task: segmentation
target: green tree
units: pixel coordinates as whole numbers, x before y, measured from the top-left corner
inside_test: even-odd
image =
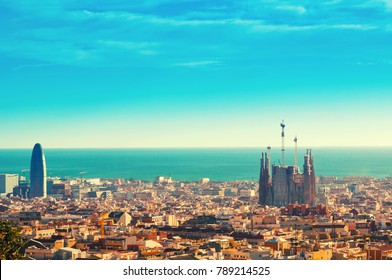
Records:
[[[0,260],[12,260],[23,259],[23,257],[20,253],[19,250],[24,243],[24,239],[20,232],[20,229],[12,226],[10,222],[6,220],[0,222]]]

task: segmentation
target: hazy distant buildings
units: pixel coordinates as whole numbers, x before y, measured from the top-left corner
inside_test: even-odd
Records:
[[[66,197],[70,197],[71,195],[71,189],[68,183],[55,183],[57,184],[52,184],[51,189],[51,191],[50,195],[53,196]]]
[[[37,197],[46,197],[46,192],[47,188],[46,181],[46,163],[44,154],[41,146],[38,142],[33,149],[31,160],[30,171],[30,198]]]
[[[12,193],[15,186],[18,186],[19,182],[19,175],[17,174],[0,174],[0,194],[5,194]]]
[[[153,183],[158,184],[165,184],[172,183],[173,181],[171,177],[159,176],[158,175],[155,179],[155,182]]]
[[[210,179],[208,178],[202,178],[199,180],[199,184],[204,185],[202,184],[206,184],[210,182]]]

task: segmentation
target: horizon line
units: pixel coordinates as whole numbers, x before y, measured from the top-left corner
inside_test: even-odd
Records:
[[[281,146],[145,146],[123,147],[46,147],[41,144],[45,150],[48,149],[240,149],[238,148],[245,149],[267,149],[267,147],[271,147],[273,149],[281,149]],[[309,149],[314,148],[392,148],[392,145],[388,146],[369,146],[365,145],[361,146],[353,146],[343,145],[341,146],[298,146],[298,148],[305,148]],[[33,145],[32,147],[18,147],[0,148],[0,150],[13,150],[32,149]],[[296,148],[294,147],[288,146],[284,148],[286,149]]]

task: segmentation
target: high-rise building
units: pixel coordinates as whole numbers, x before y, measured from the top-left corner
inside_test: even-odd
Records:
[[[31,160],[30,171],[30,198],[37,197],[46,197],[47,186],[46,183],[46,164],[45,157],[43,152],[42,147],[38,142],[33,149]]]
[[[268,157],[267,153],[262,153],[260,168],[259,187],[259,203],[265,205],[271,205],[271,204],[274,199],[274,195],[272,187],[271,188],[270,166],[269,155]]]
[[[263,205],[284,206],[291,204],[313,204],[316,193],[316,187],[314,167],[313,158],[311,150],[307,150],[306,154],[304,157],[303,173],[300,173],[299,167],[295,165],[289,166],[284,166],[284,128],[285,126],[282,121],[282,165],[272,165],[272,175],[270,169],[270,157],[269,153],[263,153],[261,159],[261,163],[259,185],[259,203]],[[294,138],[295,144],[297,144],[297,137]],[[295,161],[296,163],[297,153],[295,155]],[[297,149],[296,147],[295,152],[296,153]]]
[[[303,182],[303,203],[308,203],[313,202],[316,196],[316,184],[314,166],[313,158],[311,150],[307,150],[307,152],[305,156],[304,157],[304,161]]]
[[[16,196],[27,199],[28,198],[30,197],[30,186],[26,184],[22,184],[13,188],[13,196]]]
[[[304,170],[301,174],[298,166],[288,166],[272,165],[272,176],[269,172],[269,168],[265,164],[265,162],[269,162],[269,157],[264,153],[261,160],[261,165],[259,185],[259,203],[263,205],[285,206],[289,204],[312,204],[315,198],[316,192],[315,175],[313,161],[313,157],[309,149],[304,157]]]
[[[17,174],[0,174],[0,194],[5,194],[12,193],[15,186],[18,186],[19,182],[19,175]]]

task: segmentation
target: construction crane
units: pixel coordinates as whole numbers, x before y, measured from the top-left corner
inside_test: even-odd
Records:
[[[23,177],[25,178],[25,182],[27,182],[26,172],[31,171],[28,169],[24,169],[20,171],[23,173]]]
[[[280,125],[282,129],[281,135],[282,139],[282,150],[281,148],[282,154],[282,166],[285,166],[284,155],[285,150],[284,147],[284,135],[285,137],[284,130],[285,126],[284,121],[283,119]]]
[[[297,137],[296,135],[294,139],[295,145],[295,149],[294,162],[294,166],[298,166],[298,157],[297,142]]]
[[[80,179],[82,183],[83,181],[83,174],[84,174],[88,173],[86,171],[82,171],[81,173],[80,171]]]
[[[270,170],[270,158],[271,150],[271,146],[268,146],[267,149],[268,153],[267,151],[268,159],[267,157],[268,163],[268,170]]]

